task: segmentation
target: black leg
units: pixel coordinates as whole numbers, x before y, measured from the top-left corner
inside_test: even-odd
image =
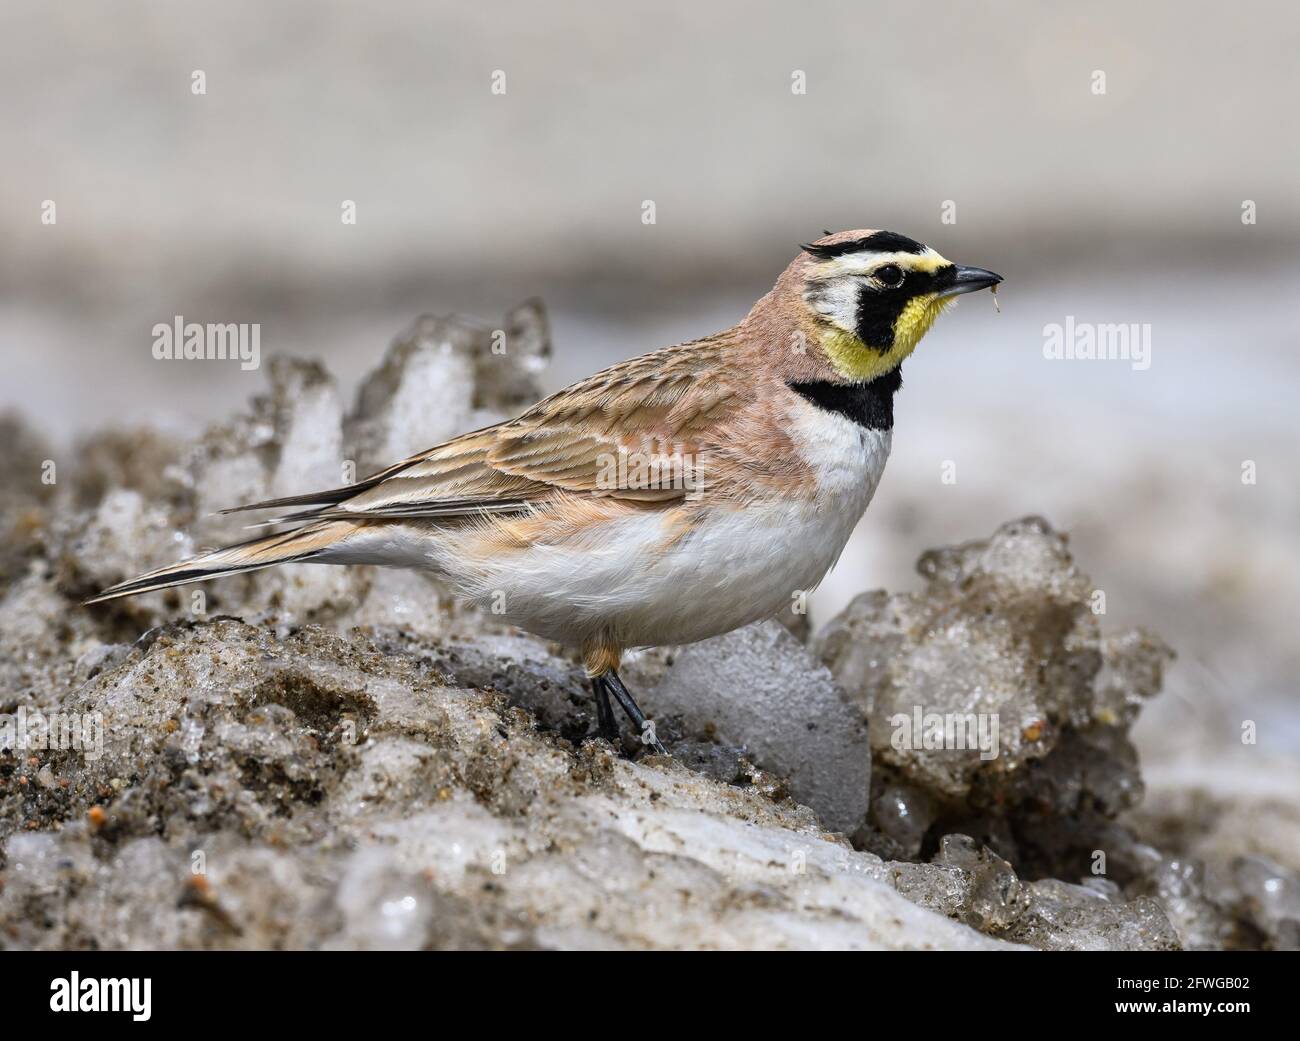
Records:
[[[649,741],[645,741],[647,719],[615,671],[611,670],[601,677],[606,683],[609,692],[632,721],[637,731],[637,737],[652,748],[657,754],[668,755],[667,750],[656,736]]]
[[[620,734],[610,701],[607,682],[603,676],[591,679],[593,694],[596,701],[597,723],[597,731],[599,735],[616,744],[619,740]]]

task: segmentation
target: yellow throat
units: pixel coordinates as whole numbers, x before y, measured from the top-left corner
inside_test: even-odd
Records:
[[[822,336],[822,346],[835,369],[845,378],[860,381],[870,380],[895,368],[910,355],[934,322],[952,303],[952,298],[941,298],[934,294],[924,294],[909,300],[895,321],[893,345],[886,351],[866,345],[858,336],[836,326]]]

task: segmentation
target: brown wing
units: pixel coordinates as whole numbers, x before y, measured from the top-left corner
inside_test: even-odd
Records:
[[[721,355],[729,339],[724,335],[662,350],[613,366],[540,402],[516,419],[453,439],[347,488],[260,503],[242,509],[314,503],[319,507],[281,520],[332,517],[443,517],[519,510],[564,490],[646,501],[664,501],[682,497],[691,490],[695,462],[709,445],[709,434],[746,399],[743,385],[721,377]]]

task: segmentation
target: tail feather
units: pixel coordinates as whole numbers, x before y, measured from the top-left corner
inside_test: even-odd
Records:
[[[358,528],[357,522],[331,521],[309,525],[289,531],[256,538],[207,553],[148,573],[111,587],[84,601],[87,605],[152,591],[261,569],[283,563],[305,562],[319,556]]]

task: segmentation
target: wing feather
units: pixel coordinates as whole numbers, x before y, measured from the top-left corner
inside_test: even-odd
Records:
[[[725,334],[641,356],[602,371],[538,403],[515,419],[459,437],[406,459],[351,486],[256,503],[225,512],[300,505],[316,507],[271,522],[340,518],[447,518],[521,511],[560,493],[584,492],[648,502],[682,498],[690,488],[690,467],[709,446],[708,434],[747,401],[744,384],[722,378],[721,354],[728,342]]]

